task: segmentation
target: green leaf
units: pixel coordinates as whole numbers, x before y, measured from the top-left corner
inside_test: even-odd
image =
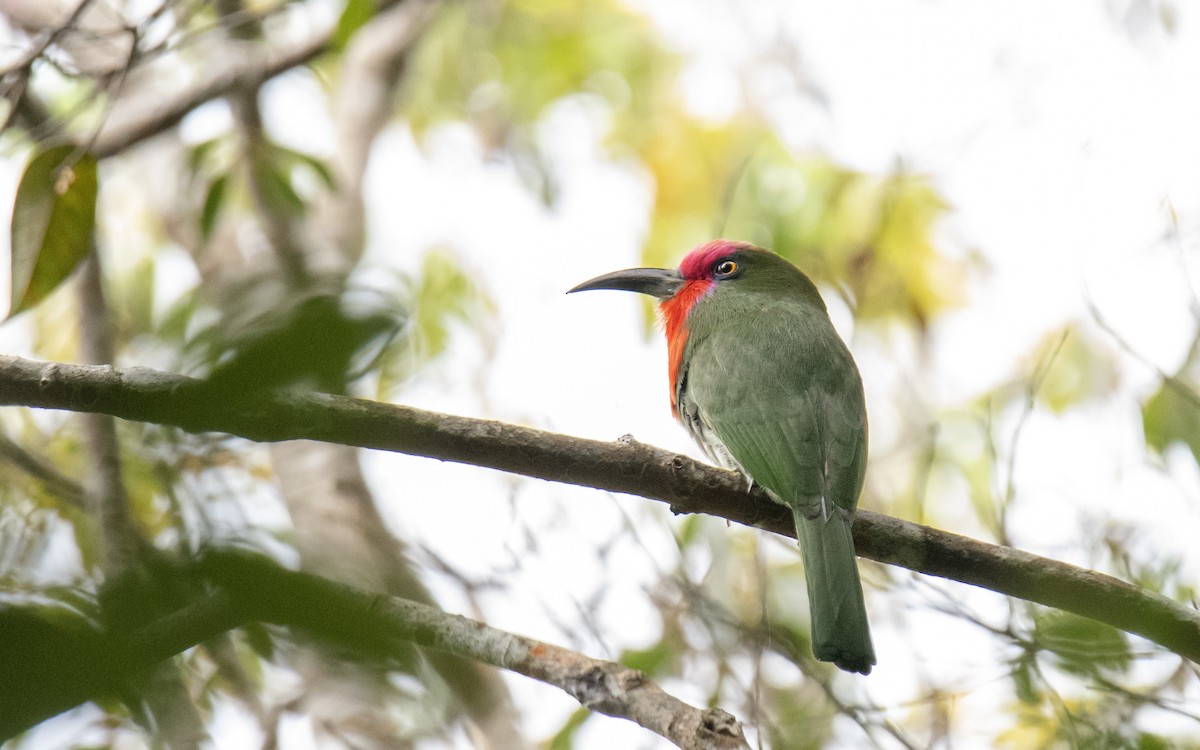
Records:
[[[72,146],[60,146],[43,151],[35,156],[28,165],[18,187],[12,219],[11,256],[11,278],[12,286],[9,318],[37,304],[59,285],[87,255],[91,246],[98,186],[96,159],[88,153],[81,154]]]
[[[1200,395],[1182,376],[1178,375],[1173,378],[1164,380],[1159,389],[1143,407],[1143,428],[1147,446],[1161,454],[1173,443],[1180,442],[1188,446],[1196,460],[1200,464]]]
[[[679,657],[677,643],[669,643],[665,638],[649,648],[645,649],[629,649],[623,652],[618,660],[622,664],[651,676],[659,674]]]
[[[1036,618],[1033,637],[1035,642],[1058,657],[1058,666],[1065,671],[1079,675],[1091,675],[1103,670],[1126,670],[1130,664],[1131,656],[1126,638],[1122,632],[1106,624],[1087,618],[1059,611],[1047,611]]]
[[[456,324],[460,322],[481,335],[486,334],[485,322],[494,311],[491,301],[459,263],[453,254],[445,249],[436,248],[426,253],[422,261],[419,276],[408,277],[403,283],[408,287],[405,302],[396,303],[411,313],[403,333],[383,353],[378,387],[381,398],[445,352]]]
[[[571,715],[563,726],[548,743],[548,750],[570,750],[574,745],[575,734],[592,715],[591,711],[580,708]]]
[[[296,191],[290,180],[290,176],[282,166],[275,163],[267,164],[260,173],[261,187],[264,199],[271,208],[277,209],[289,215],[298,217],[304,215],[306,208],[305,201]]]
[[[1015,667],[1012,676],[1016,693],[1019,700],[1026,705],[1035,706],[1039,704],[1042,697],[1041,692],[1034,679],[1032,664],[1034,658],[1032,654],[1025,654],[1020,658]]]
[[[321,181],[326,187],[332,190],[336,187],[336,179],[327,164],[322,160],[307,153],[276,145],[274,148],[276,161],[289,166],[303,166],[311,170]]]
[[[155,331],[156,335],[166,341],[176,343],[184,340],[199,306],[199,300],[197,294],[193,290],[185,293],[171,304],[163,315]]]
[[[229,175],[225,174],[212,180],[206,193],[200,219],[201,238],[206,241],[210,238],[223,204]]]
[[[339,18],[332,37],[332,46],[335,51],[344,50],[349,41],[357,31],[361,28],[374,16],[376,9],[374,0],[347,0],[342,13]]]
[[[187,163],[190,174],[194,174],[201,170],[203,166],[222,139],[218,136],[201,142],[196,144],[187,150]]]
[[[1159,735],[1142,732],[1138,735],[1136,746],[1137,750],[1169,750],[1172,746],[1165,738]]]
[[[1089,399],[1105,397],[1111,394],[1117,385],[1116,364],[1108,348],[1092,338],[1075,323],[1047,332],[1038,344],[1030,358],[1037,399],[1055,412],[1060,414],[1068,409]]]

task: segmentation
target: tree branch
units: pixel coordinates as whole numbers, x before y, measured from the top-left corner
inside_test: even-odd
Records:
[[[133,98],[116,102],[112,113],[103,124],[91,150],[100,159],[120,153],[132,145],[161,133],[176,125],[193,110],[238,88],[257,88],[267,81],[294,68],[307,64],[331,49],[335,29],[330,27],[288,45],[268,45],[268,54],[209,67],[204,78],[177,94],[164,96],[160,92],[154,96]],[[377,4],[376,12],[381,13],[401,0],[383,0]]]
[[[273,52],[261,58],[220,65],[203,80],[175,95],[133,98],[115,103],[113,111],[103,124],[91,150],[98,158],[105,158],[122,152],[132,145],[161,133],[178,124],[188,114],[202,105],[243,86],[258,86],[280,74],[311,61],[329,49],[330,32],[324,32],[305,39],[291,47]]]
[[[121,468],[120,449],[114,418],[100,413],[83,413],[82,419],[89,464],[88,478],[85,491],[99,525],[102,568],[106,577],[115,578],[125,574],[138,563],[139,535],[130,514],[129,503]],[[104,293],[99,254],[94,246],[91,253],[83,262],[78,288],[80,301],[81,358],[97,366],[114,361],[115,349],[108,307]]]
[[[510,633],[406,599],[367,592],[314,575],[286,570],[264,557],[233,551],[208,551],[193,570],[219,589],[141,628],[104,635],[96,631],[55,633],[43,624],[34,632],[47,647],[20,658],[0,678],[0,742],[77,703],[115,693],[127,677],[152,669],[174,655],[249,622],[262,622],[291,627],[385,661],[411,643],[512,671],[563,689],[587,709],[635,722],[686,750],[749,750],[739,721],[721,709],[698,709],[672,697],[638,671],[613,662],[594,659],[563,648]],[[24,613],[2,610],[9,626],[24,626]]]
[[[486,624],[405,599],[365,592],[317,576],[285,570],[262,558],[241,554],[217,553],[208,555],[201,568],[241,603],[255,620],[296,627],[337,642],[390,652],[389,642],[399,640],[458,655],[521,674],[564,690],[589,710],[629,720],[665,738],[684,750],[717,750],[725,748],[749,748],[737,719],[721,709],[697,709],[666,693],[641,672],[610,661],[597,660],[560,647],[493,628]]]
[[[669,503],[676,513],[705,513],[793,537],[795,532],[787,510],[771,502],[761,491],[747,493],[739,476],[627,438],[608,444],[500,422],[468,418],[326,394],[291,391],[256,395],[242,399],[206,392],[202,381],[143,368],[117,369],[32,361],[4,355],[0,360],[0,404],[107,413],[128,420],[170,425],[192,432],[220,431],[258,441],[312,439],[460,462],[550,480],[637,495]],[[1113,577],[1008,547],[1003,547],[875,513],[860,510],[853,529],[858,553],[870,559],[970,584],[1078,614],[1142,636],[1192,661],[1200,662],[1200,612]]]

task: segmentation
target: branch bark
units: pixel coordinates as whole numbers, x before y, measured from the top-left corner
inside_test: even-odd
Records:
[[[668,503],[676,513],[704,513],[794,537],[789,514],[758,491],[747,493],[739,476],[627,438],[608,444],[495,421],[468,418],[326,394],[285,391],[241,399],[206,392],[202,381],[143,368],[117,369],[39,362],[4,355],[0,360],[0,404],[105,413],[125,419],[175,426],[190,432],[224,432],[257,441],[274,441],[304,438],[454,461],[560,482],[637,495]],[[1142,636],[1192,661],[1200,662],[1200,611],[1110,576],[1012,548],[995,545],[872,512],[859,511],[853,530],[860,556],[927,574],[947,578],[1078,614]]]

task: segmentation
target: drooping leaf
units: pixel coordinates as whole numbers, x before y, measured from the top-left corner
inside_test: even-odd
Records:
[[[31,160],[20,181],[13,210],[11,246],[11,289],[10,318],[38,303],[59,285],[87,255],[91,246],[98,186],[96,159],[87,153],[80,154],[73,146],[60,146],[40,152]]]
[[[156,287],[156,263],[153,257],[140,258],[130,269],[122,269],[115,273],[113,303],[117,326],[122,341],[127,341],[133,337],[149,332],[155,327],[153,318]]]
[[[195,174],[205,165],[213,153],[224,140],[219,136],[199,142],[187,149],[186,154],[186,163],[188,168],[189,174]]]

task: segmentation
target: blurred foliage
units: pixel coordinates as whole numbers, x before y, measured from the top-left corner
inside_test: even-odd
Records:
[[[415,375],[444,353],[456,328],[482,328],[495,311],[491,300],[449,249],[436,247],[429,250],[422,258],[418,272],[401,280],[402,296],[413,313],[407,320],[401,336],[383,351],[379,362],[377,391],[380,398],[388,398]]]
[[[1117,373],[1115,358],[1110,346],[1091,337],[1079,324],[1071,324],[1058,330],[1046,332],[1029,357],[1026,369],[1029,373],[1026,381],[1035,387],[1035,398],[1058,415],[1088,400],[1107,397],[1116,389]]]
[[[350,383],[372,367],[381,350],[398,335],[405,317],[404,309],[386,298],[356,299],[356,290],[345,288],[337,281],[331,285],[317,285],[298,293],[271,277],[251,278],[228,289],[219,323],[193,337],[190,345],[203,348],[200,359],[212,365],[206,377],[211,388],[227,397],[252,396],[259,391],[291,385],[299,385],[342,394]]]
[[[1185,362],[1174,375],[1163,374],[1159,388],[1143,405],[1143,425],[1145,441],[1148,447],[1161,454],[1174,444],[1181,444],[1187,446],[1198,463],[1200,463],[1200,346],[1194,344]]]
[[[962,303],[967,267],[940,254],[932,230],[947,206],[923,177],[902,172],[878,177],[846,168],[818,154],[794,154],[756,112],[743,111],[723,123],[706,122],[685,111],[673,81],[679,65],[641,17],[609,1],[577,3],[531,0],[502,3],[499,8],[465,4],[443,14],[440,25],[426,40],[414,63],[417,74],[408,91],[406,120],[419,135],[438,122],[455,119],[471,123],[488,149],[505,148],[537,165],[541,161],[532,127],[549,104],[569,95],[587,94],[603,100],[610,123],[607,145],[615,159],[635,158],[654,183],[655,199],[643,255],[646,265],[673,266],[688,248],[719,235],[746,240],[771,248],[797,263],[815,279],[844,293],[860,321],[899,321],[923,328],[938,314]]]
[[[1131,654],[1124,634],[1108,625],[1067,613],[1053,610],[1039,612],[1034,624],[1033,641],[1056,656],[1056,666],[1064,671],[1082,676],[1097,675],[1103,671],[1121,672],[1127,670],[1131,661]]]
[[[425,37],[415,58],[403,105],[407,124],[419,134],[444,121],[464,121],[474,125],[488,148],[534,148],[531,127],[548,106],[565,97],[585,93],[602,97],[617,123],[613,141],[622,144],[644,137],[645,128],[656,114],[677,67],[648,20],[613,0],[590,0],[582,4],[568,0],[511,0],[492,4],[451,4],[442,10],[437,26]]]
[[[943,256],[934,245],[932,232],[947,206],[923,178],[899,172],[888,176],[873,176],[840,166],[819,155],[795,155],[780,143],[778,135],[753,119],[734,120],[715,127],[675,116],[644,155],[657,187],[654,214],[644,256],[648,265],[673,266],[685,250],[716,235],[744,239],[772,249],[793,261],[817,281],[840,292],[861,323],[896,321],[922,330],[938,315],[964,302],[966,267]]]

